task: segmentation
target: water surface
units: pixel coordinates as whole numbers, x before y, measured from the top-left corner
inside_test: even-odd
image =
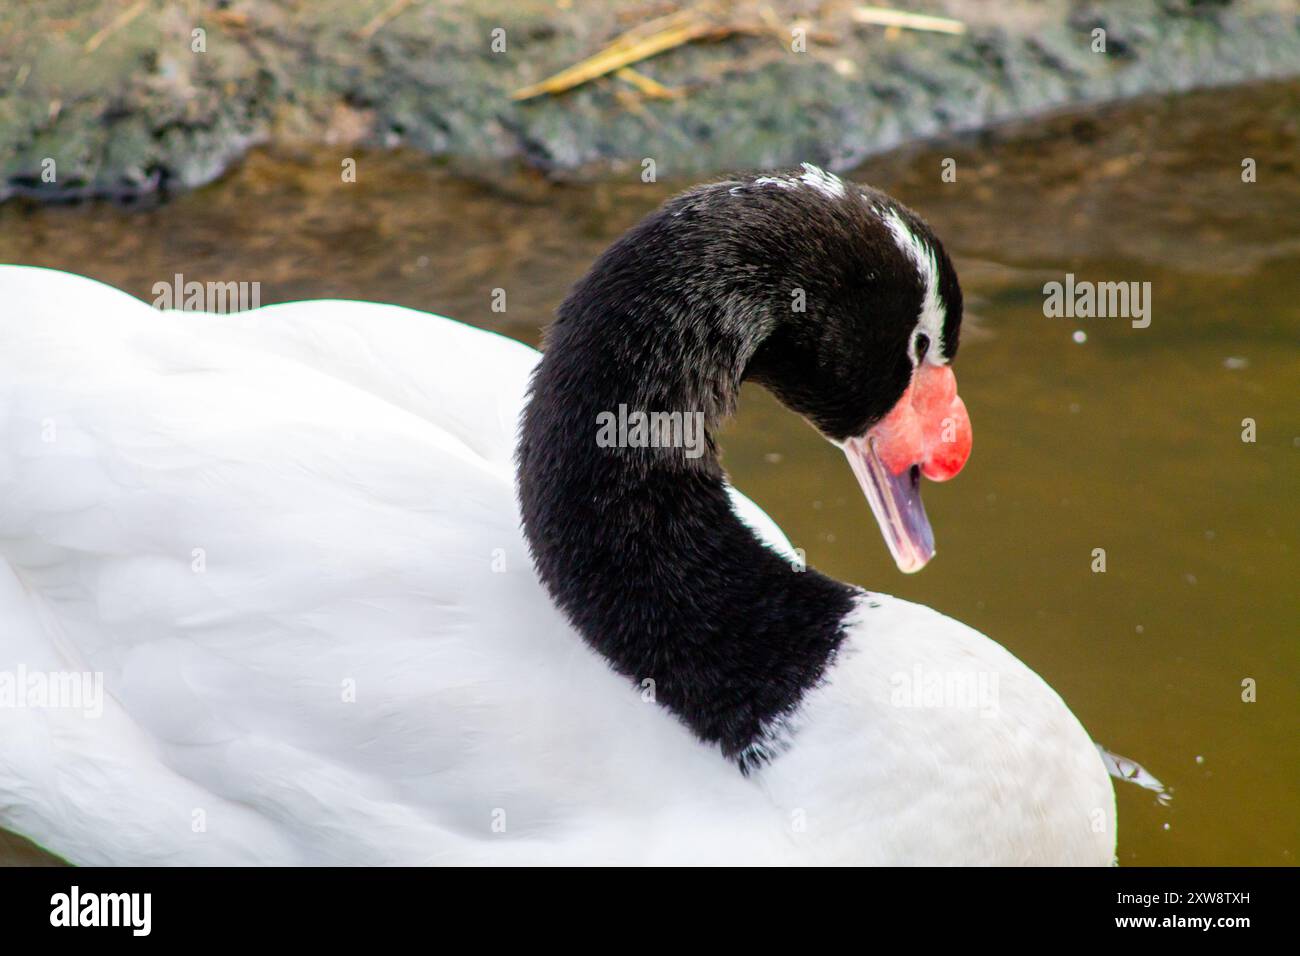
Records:
[[[940,554],[920,576],[896,572],[842,455],[759,389],[749,389],[725,438],[725,462],[736,482],[771,513],[816,567],[843,579],[933,605],[998,639],[1053,685],[1100,743],[1141,763],[1174,791],[1168,807],[1138,787],[1118,785],[1121,864],[1295,864],[1298,844],[1300,669],[1295,649],[1300,420],[1295,400],[1300,361],[1300,85],[1288,84],[1156,100],[1038,122],[880,157],[855,174],[921,210],[945,241],[961,274],[970,315],[955,369],[976,430],[974,456],[958,480],[926,489]],[[568,287],[605,245],[684,182],[556,185],[525,173],[454,173],[414,154],[361,154],[356,184],[340,182],[341,153],[257,154],[225,180],[158,209],[0,207],[0,259],[83,272],[150,300],[153,283],[172,279],[260,281],[262,303],[324,297],[374,299],[434,311],[534,342]],[[1152,324],[1140,330],[1121,319],[1044,318],[1043,285],[1070,273],[1083,280],[1151,282]],[[0,835],[0,861],[31,860],[40,854]],[[1242,159],[1255,159],[1258,182],[1242,183]],[[506,289],[507,312],[490,310],[494,288]],[[957,182],[941,181],[943,159],[956,160]],[[1244,418],[1257,422],[1258,441],[1241,441]],[[1091,571],[1095,548],[1106,549],[1106,573]],[[1258,701],[1242,702],[1245,679],[1256,681]]]

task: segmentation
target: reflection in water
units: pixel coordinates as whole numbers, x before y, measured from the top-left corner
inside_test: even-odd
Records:
[[[1294,460],[1300,437],[1294,392],[1300,365],[1300,130],[1300,85],[1281,85],[1148,102],[892,153],[857,174],[924,212],[955,257],[969,305],[958,372],[978,437],[970,464],[957,481],[926,489],[939,557],[916,578],[898,575],[840,453],[758,389],[749,388],[723,442],[732,479],[774,516],[814,566],[843,579],[932,605],[988,633],[1045,676],[1099,742],[1139,757],[1180,791],[1177,805],[1164,806],[1131,787],[1118,787],[1120,864],[1295,864],[1300,663],[1294,651],[1297,501]],[[437,312],[536,343],[557,302],[600,250],[682,183],[558,185],[516,172],[487,180],[454,175],[418,155],[361,155],[356,184],[340,183],[338,155],[256,155],[226,181],[153,210],[122,210],[107,206],[0,210],[0,259],[85,272],[144,298],[178,272],[201,281],[259,281],[263,303],[323,297],[374,299]],[[1087,282],[1151,282],[1151,326],[1138,330],[1122,319],[1048,319],[1043,314],[1043,286],[1070,273]],[[492,312],[493,289],[507,290],[507,312]],[[944,158],[956,160],[957,182],[939,178]],[[1255,160],[1258,182],[1242,183],[1244,158]],[[1246,418],[1256,422],[1257,441],[1241,441]],[[1106,572],[1094,572],[1096,549],[1106,552]],[[0,846],[0,859],[34,853]]]

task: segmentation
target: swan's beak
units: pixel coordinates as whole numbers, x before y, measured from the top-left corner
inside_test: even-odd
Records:
[[[933,533],[920,496],[920,467],[913,465],[893,475],[881,460],[869,433],[863,437],[849,439],[844,446],[845,453],[875,516],[892,555],[902,573],[913,573],[925,566],[935,552]]]
[[[958,474],[969,456],[972,442],[971,425],[963,402],[957,394],[954,374],[948,366],[923,365],[915,374],[906,392],[887,416],[861,436],[849,438],[842,447],[877,520],[892,555],[902,573],[914,573],[924,567],[935,553],[933,532],[920,497],[921,475],[941,482]]]

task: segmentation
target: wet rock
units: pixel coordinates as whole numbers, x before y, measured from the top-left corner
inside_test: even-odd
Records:
[[[699,176],[734,167],[779,166],[808,160],[843,169],[903,142],[980,127],[1068,105],[1300,74],[1300,31],[1294,6],[1284,0],[1098,0],[1093,3],[943,0],[912,6],[965,21],[963,35],[890,30],[853,22],[845,6],[806,2],[768,3],[775,19],[746,4],[731,4],[712,17],[730,31],[715,41],[685,44],[637,64],[636,71],[681,95],[661,100],[612,75],[563,93],[515,103],[509,94],[587,57],[630,28],[685,5],[624,1],[564,9],[551,2],[487,0],[451,7],[427,2],[234,0],[192,15],[185,8],[100,2],[6,5],[0,13],[0,200],[19,193],[53,201],[96,195],[130,199],[208,183],[258,142],[403,145],[468,164],[519,160],[555,176],[601,175],[654,159],[658,176]],[[791,24],[807,29],[807,52],[791,52]],[[1097,31],[1104,31],[1105,52],[1094,52]]]

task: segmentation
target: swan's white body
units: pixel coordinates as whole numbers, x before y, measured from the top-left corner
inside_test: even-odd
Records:
[[[1109,778],[1089,738],[1053,690],[997,644],[932,610],[877,594],[862,599],[855,628],[824,685],[807,695],[788,752],[748,779],[603,662],[556,611],[529,564],[513,493],[512,444],[534,350],[492,334],[396,306],[309,301],[227,316],[163,312],[88,279],[31,268],[0,267],[0,673],[102,673],[103,715],[39,706],[0,707],[0,823],[82,864],[277,863],[1110,863],[1116,820]],[[996,707],[904,705],[907,680],[962,672],[996,682]],[[775,547],[789,547],[756,507],[737,508]]]

